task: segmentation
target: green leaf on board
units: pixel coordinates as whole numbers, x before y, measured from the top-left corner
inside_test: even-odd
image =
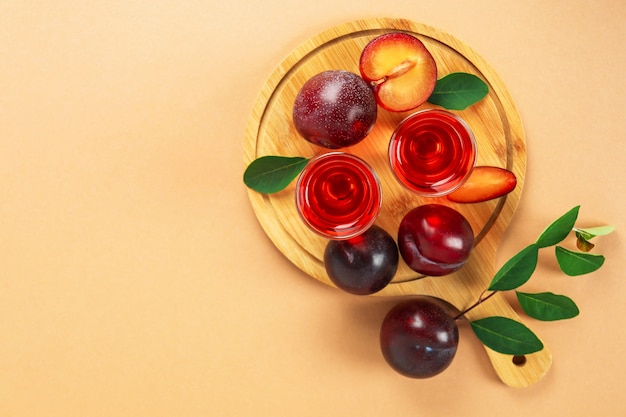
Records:
[[[605,259],[604,256],[586,253],[576,252],[570,250],[556,245],[555,250],[556,258],[561,269],[564,273],[570,276],[577,276],[593,272],[599,269],[603,264]]]
[[[243,179],[246,186],[258,192],[267,194],[277,192],[282,190],[289,185],[294,178],[301,172],[309,160],[303,157],[293,157],[275,156],[272,155],[260,157],[251,162],[245,170]]]
[[[483,99],[488,93],[489,89],[487,84],[480,78],[472,74],[461,72],[456,72],[447,75],[437,80],[435,87],[428,100],[432,104],[434,104],[450,110],[463,110]]]
[[[540,235],[536,242],[539,247],[542,248],[554,245],[565,239],[569,233],[573,230],[576,219],[577,219],[580,206],[576,206],[560,217],[548,226]]]
[[[488,317],[470,322],[471,327],[477,337],[484,345],[493,350],[504,354],[515,355],[524,355],[536,352],[543,349],[543,344],[531,330],[520,322],[505,317],[497,316]]]
[[[529,280],[535,270],[538,260],[538,255],[539,247],[535,244],[530,244],[515,255],[502,266],[494,276],[487,290],[496,291],[503,291],[515,289]]]
[[[521,307],[530,317],[544,321],[552,321],[573,318],[579,314],[579,310],[573,300],[563,295],[554,294],[550,292],[536,293],[535,294],[516,291],[516,295]]]

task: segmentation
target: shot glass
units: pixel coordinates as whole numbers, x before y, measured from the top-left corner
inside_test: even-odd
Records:
[[[476,144],[473,132],[468,124],[459,116],[446,110],[434,109],[428,109],[413,113],[399,123],[391,137],[389,145],[389,161],[391,169],[398,180],[408,188],[422,196],[435,197],[451,193],[465,182],[473,170],[476,160]]]
[[[326,238],[339,240],[352,238],[367,230],[375,221],[380,211],[382,204],[382,189],[378,178],[374,170],[362,159],[354,155],[338,151],[323,154],[314,158],[305,166],[296,183],[296,205],[300,216],[304,222],[312,231]]]

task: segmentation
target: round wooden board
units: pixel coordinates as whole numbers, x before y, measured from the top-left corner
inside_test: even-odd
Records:
[[[313,37],[294,50],[276,69],[267,81],[257,99],[247,127],[244,146],[244,162],[246,166],[256,158],[266,155],[301,156],[310,157],[328,150],[313,145],[301,138],[294,128],[291,116],[294,99],[303,83],[314,75],[325,70],[340,69],[359,73],[358,64],[361,50],[371,39],[386,32],[403,31],[418,37],[431,52],[438,66],[438,78],[453,72],[467,72],[477,75],[489,85],[489,94],[485,99],[465,110],[456,112],[468,122],[474,132],[477,143],[477,165],[499,166],[513,171],[519,181],[516,189],[505,197],[477,204],[455,204],[444,198],[422,198],[407,190],[397,182],[388,165],[387,150],[390,136],[398,122],[411,113],[392,113],[379,108],[376,125],[368,137],[359,144],[342,150],[362,157],[376,170],[383,188],[383,207],[376,223],[394,236],[404,213],[421,204],[435,202],[453,207],[466,217],[475,231],[477,244],[468,262],[459,272],[442,277],[426,277],[415,274],[402,260],[392,284],[376,295],[395,296],[427,294],[442,298],[462,309],[472,304],[488,286],[494,274],[494,261],[498,243],[515,210],[521,194],[526,166],[526,148],[523,127],[517,110],[505,86],[489,64],[463,43],[446,33],[425,25],[401,19],[380,18],[355,21],[335,27]],[[250,201],[259,221],[267,235],[281,252],[304,272],[329,285],[333,285],[328,278],[323,265],[323,254],[327,240],[310,231],[299,218],[294,201],[294,182],[284,190],[268,196],[249,190]],[[539,380],[551,366],[551,355],[545,346],[542,351],[527,356],[524,366],[514,365],[511,357],[486,349],[496,372],[503,382],[511,386],[527,386]],[[469,320],[498,315],[520,320],[511,307],[499,293],[467,315]],[[421,108],[436,107],[426,103]]]

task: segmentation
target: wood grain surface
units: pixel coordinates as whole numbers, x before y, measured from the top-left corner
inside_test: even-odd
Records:
[[[362,157],[376,170],[383,188],[383,207],[376,223],[394,236],[404,214],[417,205],[434,202],[450,206],[461,212],[469,221],[476,235],[477,244],[467,264],[459,272],[442,277],[423,277],[411,270],[401,261],[395,279],[376,296],[403,296],[427,294],[445,299],[462,310],[478,299],[487,287],[495,271],[495,256],[500,238],[512,218],[522,191],[526,166],[526,146],[522,122],[512,99],[505,86],[489,64],[462,42],[443,32],[423,24],[400,19],[381,18],[355,21],[337,26],[309,39],[288,55],[269,78],[258,97],[249,120],[244,141],[244,162],[247,166],[255,158],[266,155],[300,156],[311,157],[327,150],[315,146],[298,136],[291,119],[293,101],[303,82],[323,70],[342,69],[358,73],[358,63],[361,50],[374,37],[390,31],[405,31],[421,39],[437,61],[439,78],[449,73],[461,71],[478,75],[489,85],[489,94],[485,99],[465,110],[456,112],[471,126],[477,141],[477,165],[490,165],[506,168],[514,172],[518,180],[517,188],[505,197],[477,204],[457,204],[449,202],[445,197],[433,198],[419,197],[399,184],[388,166],[387,149],[390,136],[398,122],[411,113],[392,113],[379,108],[378,120],[371,134],[361,143],[343,150]],[[297,213],[294,201],[294,182],[283,191],[268,196],[249,190],[250,200],[260,224],[275,246],[292,262],[308,275],[331,286],[323,264],[323,253],[327,240],[308,230]],[[497,353],[485,348],[497,374],[506,385],[517,387],[528,386],[540,380],[551,366],[551,354],[545,346],[542,351],[526,356],[524,365],[515,365],[511,356]],[[498,315],[522,321],[500,293],[466,315],[469,320]],[[420,109],[434,106],[426,103]]]

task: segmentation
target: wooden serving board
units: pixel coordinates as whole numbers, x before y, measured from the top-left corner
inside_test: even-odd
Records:
[[[368,137],[357,145],[342,150],[362,157],[376,170],[383,188],[383,205],[377,224],[396,237],[399,224],[405,213],[418,205],[435,202],[453,207],[464,215],[473,227],[477,243],[468,263],[457,273],[441,277],[425,277],[413,272],[402,260],[392,284],[376,295],[382,296],[431,295],[445,299],[461,310],[475,302],[491,281],[495,270],[494,262],[498,243],[515,210],[521,194],[526,166],[526,148],[523,127],[515,105],[503,83],[493,69],[470,48],[450,35],[426,25],[400,19],[381,18],[355,21],[337,26],[309,39],[287,56],[268,79],[257,99],[246,130],[244,162],[246,166],[256,158],[266,155],[301,156],[310,157],[328,150],[312,145],[297,135],[291,118],[294,99],[304,82],[314,75],[325,70],[340,69],[359,73],[358,64],[361,50],[374,37],[390,31],[405,31],[419,38],[431,52],[438,66],[438,78],[453,72],[469,72],[481,77],[489,86],[489,94],[485,99],[465,110],[456,112],[468,122],[474,132],[477,143],[477,165],[499,166],[513,171],[518,179],[518,187],[505,197],[477,204],[453,204],[444,197],[434,198],[419,197],[399,184],[388,166],[387,150],[390,137],[396,125],[411,112],[395,113],[379,109],[376,125]],[[323,263],[323,254],[327,240],[311,232],[300,219],[295,206],[294,183],[279,193],[264,195],[250,190],[249,195],[252,206],[263,229],[278,249],[305,273],[329,285],[333,285],[327,276]],[[542,351],[526,356],[524,365],[516,365],[511,356],[500,354],[485,348],[497,374],[505,384],[517,387],[528,386],[539,380],[551,366],[551,354],[546,346]],[[468,320],[497,315],[521,320],[501,294],[497,294],[467,315]],[[426,102],[421,108],[434,107]]]

